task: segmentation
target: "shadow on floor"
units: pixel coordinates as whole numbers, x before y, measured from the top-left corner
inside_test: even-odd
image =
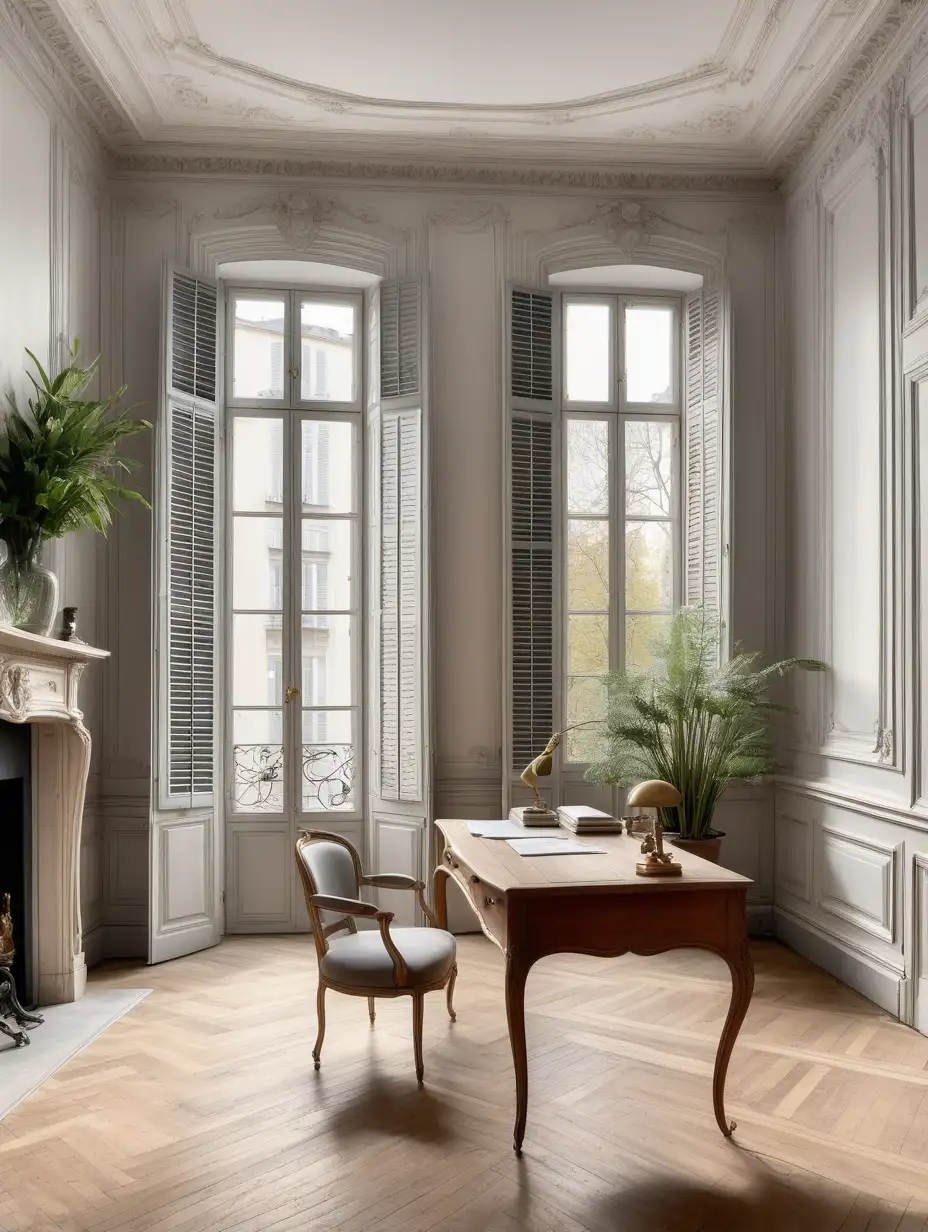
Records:
[[[340,1092],[337,1101],[327,1109],[327,1126],[341,1141],[348,1142],[355,1136],[379,1133],[386,1137],[433,1143],[445,1143],[455,1138],[452,1121],[453,1111],[430,1093],[427,1087],[419,1088],[413,1075],[410,1079],[392,1079],[372,1074],[356,1091],[347,1094]]]
[[[669,1178],[631,1186],[620,1193],[593,1201],[581,1217],[592,1228],[614,1228],[629,1232],[836,1232],[843,1227],[856,1198],[853,1192],[833,1190],[793,1172],[789,1177],[778,1177],[759,1160],[748,1170],[756,1175],[743,1178],[743,1188],[731,1183],[716,1187]]]

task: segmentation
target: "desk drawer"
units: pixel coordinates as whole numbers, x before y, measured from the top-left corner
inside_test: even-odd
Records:
[[[445,850],[445,862],[454,872],[455,878],[464,890],[486,930],[490,932],[502,947],[505,948],[506,936],[507,905],[505,893],[476,875],[469,866],[450,850]]]

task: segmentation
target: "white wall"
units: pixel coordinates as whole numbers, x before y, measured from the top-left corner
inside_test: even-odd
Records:
[[[104,195],[102,161],[81,132],[75,130],[67,102],[55,90],[62,85],[48,75],[48,66],[23,39],[21,30],[0,13],[0,330],[0,396],[10,387],[23,401],[27,395],[25,346],[32,349],[44,365],[59,363],[66,339],[79,337],[84,358],[97,355],[101,345],[101,268]],[[82,690],[82,705],[95,744],[82,841],[82,906],[85,948],[91,963],[103,952],[105,839],[101,814],[103,679],[112,667],[87,669]],[[77,605],[80,635],[91,644],[107,644],[100,608],[103,550],[96,536],[69,537],[46,548],[46,560],[59,575],[60,605]]]
[[[775,881],[779,935],[904,1019],[928,1026],[928,994],[919,974],[928,961],[925,941],[928,816],[924,771],[925,654],[927,650],[921,580],[928,532],[928,454],[924,443],[928,353],[928,18],[914,39],[892,52],[848,115],[821,142],[787,194],[785,319],[791,357],[785,464],[785,622],[789,650],[816,654],[833,665],[832,675],[796,681],[794,695],[802,707],[785,749],[786,770],[777,790]]]
[[[641,196],[574,191],[493,193],[283,180],[277,177],[155,177],[120,175],[111,182],[113,286],[111,328],[120,375],[149,418],[156,416],[160,265],[165,256],[209,274],[221,260],[300,257],[358,265],[385,277],[426,273],[430,276],[434,524],[433,570],[436,685],[436,811],[439,816],[496,816],[500,811],[503,695],[502,310],[507,279],[536,283],[569,264],[672,263],[683,247],[701,268],[715,268],[729,279],[733,312],[734,552],[733,636],[756,648],[774,648],[774,468],[779,437],[774,326],[777,232],[783,206],[777,197],[681,191]],[[111,776],[125,784],[125,812],[113,821],[127,853],[126,879],[133,880],[144,840],[129,805],[146,797],[149,770],[151,653],[150,531],[147,519],[133,512],[121,523],[111,547],[114,643],[122,667],[112,699]],[[772,901],[772,794],[746,788],[723,805],[720,823],[730,834],[726,850],[734,865],[755,879],[754,904],[768,915]],[[260,878],[258,861],[233,854],[227,864],[235,877],[256,869],[254,885],[240,887],[254,927],[279,925],[287,888],[279,876]],[[257,849],[260,825],[242,835],[237,822],[233,843]],[[122,897],[140,925],[145,918],[131,885]],[[631,198],[642,208],[626,231],[621,207]],[[263,846],[274,845],[273,825],[268,822]]]

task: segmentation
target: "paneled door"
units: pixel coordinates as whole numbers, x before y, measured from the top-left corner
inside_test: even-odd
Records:
[[[226,927],[229,932],[280,931],[305,927],[305,913],[294,871],[293,844],[300,828],[336,830],[361,846],[363,841],[361,464],[362,357],[359,342],[362,299],[351,292],[231,287],[226,293],[226,407],[228,480],[226,646]]]

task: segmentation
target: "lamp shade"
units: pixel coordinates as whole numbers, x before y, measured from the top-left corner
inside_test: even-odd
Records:
[[[680,805],[682,801],[681,793],[671,784],[662,780],[647,780],[637,785],[629,794],[627,801],[628,806],[633,807],[657,808],[674,807]]]

